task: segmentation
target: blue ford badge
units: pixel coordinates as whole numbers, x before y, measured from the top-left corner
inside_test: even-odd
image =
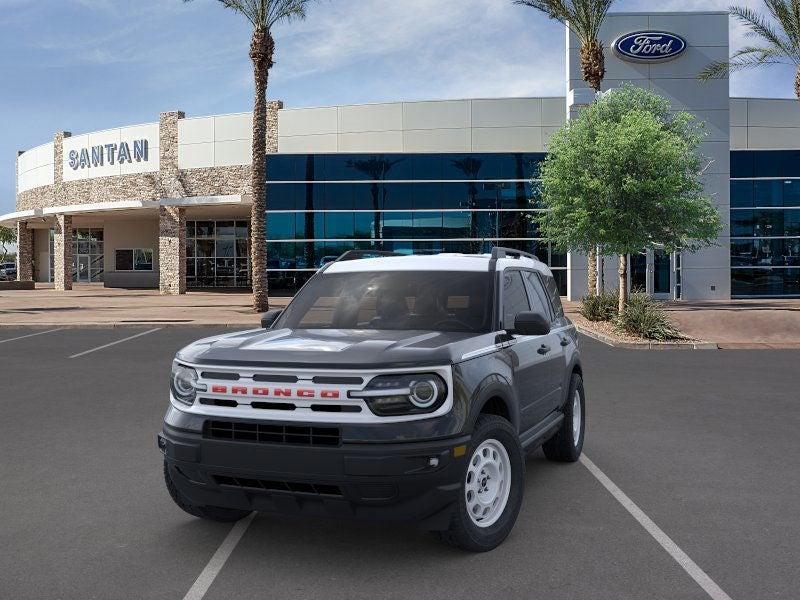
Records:
[[[644,31],[626,34],[616,39],[613,44],[613,50],[617,55],[626,60],[644,62],[653,62],[671,60],[683,53],[687,45],[686,41],[681,37],[672,33],[653,31]]]

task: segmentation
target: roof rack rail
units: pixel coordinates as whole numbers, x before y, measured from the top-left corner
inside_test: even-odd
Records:
[[[495,260],[502,258],[528,258],[538,262],[540,260],[533,254],[518,250],[504,247],[492,247],[491,258]]]
[[[362,249],[356,249],[347,251],[337,258],[334,262],[355,260],[391,256],[403,256],[403,254],[397,252]]]

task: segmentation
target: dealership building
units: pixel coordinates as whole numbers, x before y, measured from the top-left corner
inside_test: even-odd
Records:
[[[586,293],[586,257],[558,252],[542,239],[535,220],[539,211],[537,174],[551,135],[595,97],[580,78],[578,40],[566,33],[567,70],[563,97],[473,99],[294,108],[268,103],[266,231],[250,231],[250,173],[252,121],[250,113],[192,117],[177,111],[161,113],[157,122],[75,135],[65,132],[17,156],[16,212],[0,216],[0,224],[18,228],[18,279],[53,283],[56,289],[70,289],[74,281],[124,288],[157,288],[172,295],[193,288],[249,287],[251,236],[266,235],[271,290],[290,293],[324,263],[350,249],[380,249],[406,253],[481,252],[493,245],[511,246],[534,253],[552,267],[563,294],[575,299]],[[611,13],[600,35],[606,46],[606,90],[628,82],[653,90],[707,124],[701,151],[710,161],[703,177],[705,191],[719,210],[724,225],[717,244],[696,253],[666,253],[654,247],[630,257],[630,284],[660,298],[702,300],[753,297],[800,296],[800,104],[795,100],[730,97],[728,79],[700,83],[695,77],[709,62],[729,57],[729,26],[727,13]],[[606,281],[616,283],[616,260],[607,260]]]

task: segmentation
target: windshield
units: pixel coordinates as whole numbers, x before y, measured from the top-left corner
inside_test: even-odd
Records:
[[[325,274],[316,275],[303,287],[275,324],[275,328],[312,329],[363,329],[486,332],[491,330],[493,286],[490,272],[401,271],[397,272],[368,272]]]

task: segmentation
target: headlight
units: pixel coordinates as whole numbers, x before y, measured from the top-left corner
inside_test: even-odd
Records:
[[[171,384],[171,391],[176,400],[188,405],[192,405],[195,401],[197,390],[205,391],[205,385],[199,384],[197,372],[193,368],[184,366],[173,361],[172,369]]]
[[[404,374],[379,376],[372,379],[363,391],[350,391],[349,397],[363,399],[374,414],[381,416],[389,416],[430,413],[436,411],[444,402],[447,396],[447,387],[444,380],[439,375],[432,373]]]

